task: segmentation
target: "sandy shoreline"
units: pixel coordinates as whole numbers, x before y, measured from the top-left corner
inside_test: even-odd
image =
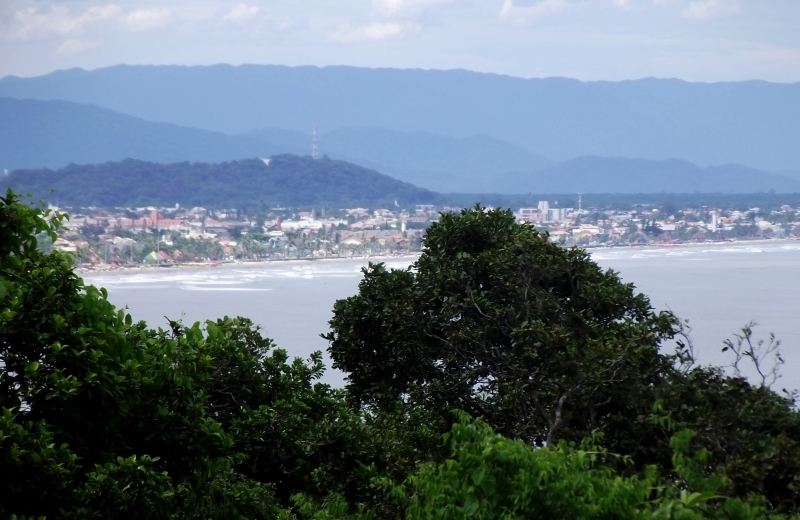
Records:
[[[246,268],[262,268],[267,266],[311,264],[317,262],[323,262],[327,263],[334,262],[359,261],[368,262],[383,262],[395,260],[406,260],[413,261],[419,257],[419,253],[410,253],[399,256],[384,256],[342,257],[298,258],[235,262],[231,261],[202,263],[173,264],[168,268],[150,265],[144,265],[90,269],[77,268],[76,270],[82,277],[86,278],[111,274],[117,275],[126,274],[138,274],[147,273],[204,270],[209,269],[223,269],[227,267]]]
[[[779,239],[760,239],[738,240],[720,241],[698,242],[690,242],[670,244],[640,244],[622,245],[606,246],[586,247],[588,251],[599,249],[616,249],[639,248],[668,248],[701,247],[736,246],[755,244],[753,245],[776,244],[787,244],[800,242],[800,238],[783,238]]]
[[[367,256],[345,257],[294,258],[252,261],[234,261],[199,263],[175,264],[168,268],[144,265],[90,269],[77,268],[78,273],[84,277],[91,277],[109,274],[135,274],[160,272],[167,268],[167,272],[212,269],[218,269],[233,266],[240,268],[261,268],[272,265],[295,265],[308,264],[316,262],[335,262],[358,261],[384,262],[393,260],[406,259],[413,261],[419,257],[420,253],[409,253],[399,256]],[[610,246],[587,247],[586,250],[590,253],[598,251],[654,248],[663,249],[738,246],[774,244],[775,245],[800,243],[800,239],[754,239],[750,240],[741,240],[713,242],[691,242],[675,244],[645,244]]]

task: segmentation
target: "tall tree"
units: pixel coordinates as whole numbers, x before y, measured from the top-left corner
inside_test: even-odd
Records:
[[[296,492],[316,494],[337,490],[349,497],[358,485],[358,458],[366,431],[357,415],[344,406],[341,392],[318,382],[323,370],[320,352],[309,361],[291,360],[246,319],[226,319],[188,326],[173,322],[169,330],[151,330],[108,302],[106,291],[84,284],[72,268],[72,257],[59,252],[44,253],[37,247],[39,235],[54,237],[63,216],[25,205],[11,192],[0,200],[0,491],[0,516],[63,518],[233,518],[275,518]]]
[[[367,267],[357,295],[336,302],[328,340],[335,367],[346,372],[348,396],[355,408],[376,415],[402,407],[428,414],[446,428],[458,408],[486,421],[499,433],[535,446],[554,446],[561,439],[577,442],[599,431],[605,435],[601,443],[612,452],[630,456],[635,465],[624,470],[643,473],[650,464],[669,470],[673,453],[669,442],[676,428],[695,431],[694,445],[709,451],[707,469],[729,477],[732,491],[742,498],[752,492],[764,493],[772,509],[794,512],[800,496],[800,415],[793,407],[793,398],[780,396],[765,385],[752,385],[738,374],[728,375],[720,368],[680,365],[692,359],[684,338],[676,338],[677,353],[662,354],[660,348],[683,329],[672,313],[655,312],[645,297],[611,271],[603,271],[583,249],[563,249],[529,226],[516,224],[511,212],[478,208],[442,215],[425,236],[423,253],[413,267],[389,271],[381,263]]]
[[[604,425],[604,417],[638,407],[637,400],[647,382],[667,360],[658,354],[659,343],[674,333],[675,318],[669,313],[654,313],[646,296],[636,293],[632,285],[622,283],[616,273],[601,270],[582,249],[562,249],[529,225],[517,225],[511,212],[476,207],[456,214],[445,214],[427,232],[422,257],[407,270],[388,270],[380,264],[367,267],[357,295],[336,303],[328,339],[334,366],[347,372],[347,388],[354,402],[370,407],[382,407],[400,399],[445,414],[456,408],[485,419],[502,433],[537,444],[554,445],[563,434],[581,437]]]

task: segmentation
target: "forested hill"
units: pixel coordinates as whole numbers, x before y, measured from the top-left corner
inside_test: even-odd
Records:
[[[9,187],[20,193],[26,193],[62,206],[114,206],[129,207],[149,205],[172,205],[245,208],[257,206],[330,206],[335,207],[389,205],[395,202],[406,205],[438,202],[439,194],[397,180],[374,171],[342,161],[325,158],[314,160],[308,156],[278,155],[269,160],[251,159],[214,164],[185,162],[166,165],[130,159],[94,165],[70,165],[61,169],[17,170],[0,179],[2,191]]]
[[[96,106],[59,100],[0,98],[0,169],[61,168],[71,163],[84,164],[118,161],[129,158],[162,163],[189,161],[216,163],[250,157],[265,157],[281,154],[307,155],[311,149],[311,127],[302,132],[278,128],[264,128],[234,135],[142,119]],[[320,149],[328,156],[361,165],[428,189],[445,192],[462,191],[477,193],[490,191],[496,178],[519,171],[530,171],[550,164],[546,159],[511,143],[483,135],[458,138],[421,132],[409,133],[376,128],[340,128],[320,133]]]

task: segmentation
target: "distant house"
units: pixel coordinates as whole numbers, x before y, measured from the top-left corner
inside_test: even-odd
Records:
[[[116,226],[126,229],[142,229],[154,227],[158,227],[162,229],[169,229],[176,230],[185,228],[189,225],[187,221],[178,219],[162,219],[156,210],[152,210],[149,218],[145,217],[140,219],[121,218],[116,221]]]
[[[541,221],[543,217],[542,211],[538,208],[521,208],[516,214],[518,221],[533,223],[537,223]]]
[[[65,252],[76,252],[78,247],[72,242],[59,238],[53,244],[53,248],[60,251]]]
[[[594,234],[592,233],[588,230],[575,230],[578,231],[573,233],[573,238],[578,239],[576,240],[586,239],[590,239],[594,238]]]
[[[170,262],[171,258],[168,254],[163,251],[153,251],[143,259],[143,263],[148,264],[156,264],[166,262]]]
[[[603,229],[597,226],[591,225],[583,225],[579,228],[572,229],[572,233],[576,238],[580,238],[582,236],[589,236],[590,238],[596,235],[605,233]]]

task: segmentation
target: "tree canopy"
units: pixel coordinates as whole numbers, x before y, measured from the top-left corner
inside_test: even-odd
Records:
[[[438,194],[397,180],[372,170],[349,163],[324,157],[318,160],[291,155],[278,155],[271,158],[268,164],[257,158],[213,164],[184,162],[163,164],[130,159],[99,164],[80,165],[72,164],[60,169],[16,170],[0,180],[0,187],[7,187],[21,193],[29,193],[62,206],[138,207],[151,205],[172,206],[177,203],[186,206],[202,206],[216,208],[235,208],[264,209],[276,205],[353,207],[361,205],[390,205],[397,201],[407,204],[436,203],[441,198]]]
[[[38,233],[55,234],[62,216],[23,205],[11,192],[0,201],[0,408],[0,462],[3,487],[0,515],[59,518],[273,518],[292,493],[347,488],[346,472],[356,463],[343,456],[356,450],[361,424],[342,404],[341,392],[316,381],[324,369],[318,352],[307,361],[293,360],[261,335],[248,319],[225,319],[187,326],[173,321],[169,330],[151,330],[108,302],[105,290],[85,285],[72,269],[71,258],[58,252],[43,254],[36,247]],[[313,471],[328,467],[317,479]]]
[[[329,340],[336,365],[347,371],[348,387],[338,390],[317,381],[324,369],[320,352],[306,360],[290,358],[244,317],[152,329],[110,304],[105,291],[84,283],[73,270],[71,256],[37,247],[43,236],[53,241],[64,216],[24,204],[10,191],[0,204],[0,517],[61,519],[126,518],[201,519],[542,518],[767,519],[795,514],[798,494],[800,428],[792,400],[719,369],[692,366],[688,345],[667,356],[661,344],[681,333],[680,323],[671,314],[654,312],[645,298],[611,272],[602,272],[580,249],[561,250],[528,226],[516,225],[508,212],[476,208],[443,217],[427,234],[424,253],[410,270],[388,270],[378,264],[367,269],[357,295],[336,304]],[[746,334],[729,347],[743,360],[755,348]]]
[[[641,473],[651,464],[667,469],[673,452],[669,441],[675,429],[689,428],[697,432],[695,444],[710,451],[709,464],[732,479],[734,488],[743,496],[756,490],[788,510],[794,510],[800,425],[791,398],[782,397],[765,386],[753,386],[741,377],[729,377],[720,369],[693,366],[678,319],[669,312],[654,312],[647,298],[610,271],[604,271],[580,248],[563,249],[528,225],[515,224],[512,212],[479,207],[445,215],[427,231],[421,258],[407,270],[388,270],[380,264],[365,269],[358,295],[336,302],[328,338],[333,366],[346,372],[348,397],[357,409],[378,413],[401,406],[420,409],[448,425],[453,423],[452,410],[461,409],[493,426],[497,432],[535,446],[555,446],[560,438],[575,443],[599,431],[604,433],[602,444],[611,451],[630,456]],[[673,338],[678,353],[664,347]]]
[[[517,225],[511,212],[477,210],[445,215],[427,232],[423,254],[412,269],[388,271],[380,264],[367,270],[358,296],[337,303],[329,339],[335,367],[348,372],[348,390],[354,399],[377,404],[407,396],[407,400],[448,411],[456,407],[489,421],[502,433],[537,444],[555,445],[563,429],[581,437],[606,424],[604,418],[633,408],[643,386],[661,370],[665,360],[658,356],[659,343],[673,334],[674,317],[667,313],[654,314],[646,298],[609,271],[603,272],[582,249],[563,249],[529,226]]]

